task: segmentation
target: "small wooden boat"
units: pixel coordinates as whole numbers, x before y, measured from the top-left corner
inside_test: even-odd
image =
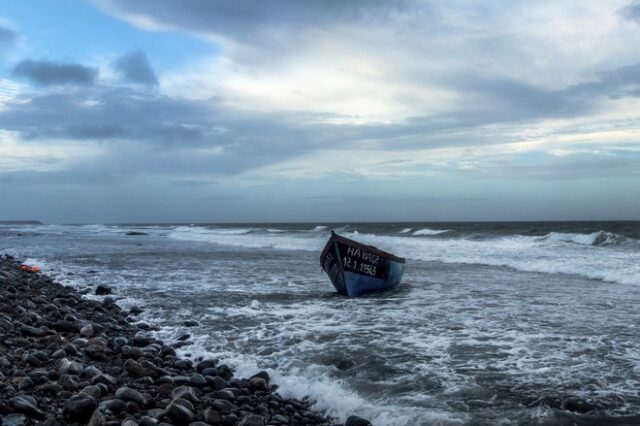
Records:
[[[322,267],[339,293],[352,297],[393,289],[400,283],[404,270],[405,259],[371,246],[360,243],[338,235],[333,231],[320,257],[320,262]]]

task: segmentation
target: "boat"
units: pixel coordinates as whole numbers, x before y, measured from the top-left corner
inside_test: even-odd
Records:
[[[351,297],[356,297],[367,294],[391,290],[399,284],[404,271],[405,259],[379,249],[373,246],[363,244],[339,235],[332,231],[331,236],[325,246],[320,257],[320,264],[338,293]]]

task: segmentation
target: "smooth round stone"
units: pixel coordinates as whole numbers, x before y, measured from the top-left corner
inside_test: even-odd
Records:
[[[351,416],[345,421],[345,426],[372,426],[372,424],[367,420],[363,418],[353,415],[355,416]]]
[[[154,418],[149,416],[144,416],[140,418],[139,423],[140,426],[156,426],[158,425],[158,421]]]
[[[187,426],[193,421],[195,417],[192,411],[185,407],[179,404],[171,403],[166,409],[165,413],[172,422],[178,426]]]
[[[115,397],[124,401],[132,401],[142,406],[146,405],[146,398],[137,390],[126,387],[121,387],[115,392]]]
[[[212,408],[216,409],[219,412],[226,413],[231,412],[236,410],[237,408],[234,404],[229,401],[222,399],[214,399],[211,403]]]
[[[190,377],[189,384],[193,386],[200,387],[205,386],[207,385],[207,381],[205,377],[201,374],[197,373]]]
[[[253,414],[249,414],[242,419],[238,425],[239,426],[264,426],[265,422],[264,417],[259,415]]]
[[[115,414],[119,414],[127,411],[127,406],[125,402],[119,399],[110,399],[101,401],[99,406],[100,410],[105,411],[109,411]]]
[[[9,401],[10,406],[16,411],[25,415],[29,417],[36,418],[43,418],[44,414],[38,407],[36,399],[29,395],[22,395],[11,398]]]
[[[91,416],[96,407],[96,402],[91,396],[83,394],[76,394],[67,399],[64,404],[63,413],[70,421],[86,422]]]
[[[211,408],[206,408],[203,414],[203,420],[210,425],[217,425],[221,424],[222,420],[220,416],[217,411]]]
[[[192,402],[198,402],[199,400],[196,394],[194,389],[188,386],[179,386],[172,392],[172,396],[174,399],[178,398],[182,398]]]
[[[195,409],[192,403],[186,400],[181,398],[177,398],[172,401],[172,403],[181,405],[187,408],[192,412],[195,412]]]
[[[29,421],[25,415],[17,413],[13,413],[6,416],[2,419],[2,425],[5,426],[27,426]]]

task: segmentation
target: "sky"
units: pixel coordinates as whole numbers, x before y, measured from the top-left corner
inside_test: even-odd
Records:
[[[620,0],[455,1],[401,0],[23,0],[0,2],[0,219],[35,219],[50,223],[436,221],[538,220],[640,220],[640,1]]]

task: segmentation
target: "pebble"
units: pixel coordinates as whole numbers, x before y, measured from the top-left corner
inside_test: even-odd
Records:
[[[189,343],[191,337],[187,334],[174,345],[157,340],[150,332],[158,327],[138,322],[132,317],[143,312],[143,308],[135,306],[127,310],[122,310],[111,296],[100,301],[85,299],[81,292],[61,285],[43,274],[27,274],[19,270],[20,263],[11,257],[0,255],[0,410],[0,425],[16,426],[38,424],[54,426],[72,423],[94,426],[206,426],[322,425],[329,426],[336,423],[330,419],[308,411],[309,404],[283,398],[273,391],[268,373],[263,371],[247,379],[236,378],[232,369],[214,359],[190,359],[177,356],[175,348]],[[88,292],[104,296],[112,293],[110,286],[99,285]],[[181,324],[187,328],[201,325],[197,320],[186,320]],[[583,410],[581,404],[567,403],[566,409]],[[347,426],[371,425],[362,418],[365,423],[354,423]]]
[[[90,419],[91,416],[96,407],[96,403],[91,396],[82,394],[76,394],[67,399],[64,405],[63,412],[69,421],[84,422]]]

